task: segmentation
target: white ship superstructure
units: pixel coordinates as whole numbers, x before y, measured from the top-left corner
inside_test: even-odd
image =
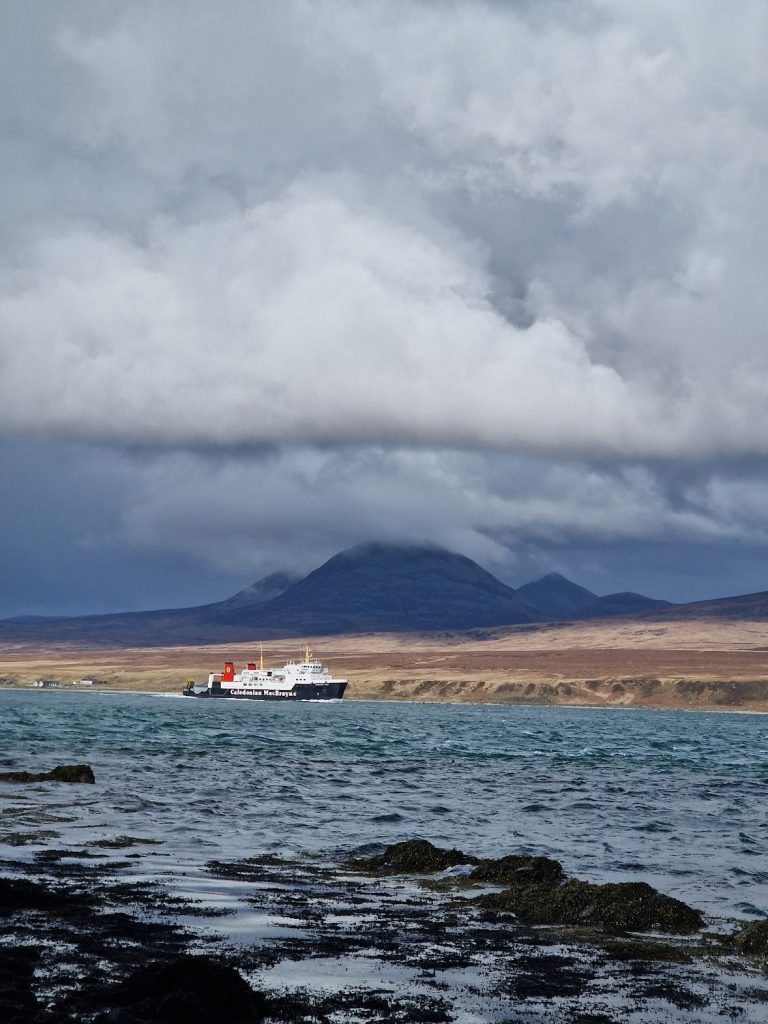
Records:
[[[334,678],[321,662],[313,659],[307,646],[303,661],[286,663],[281,670],[265,668],[261,654],[259,667],[250,661],[244,669],[236,674],[233,661],[226,661],[223,672],[210,674],[206,685],[188,684],[185,695],[200,697],[224,697],[269,700],[292,699],[342,699],[348,680]]]

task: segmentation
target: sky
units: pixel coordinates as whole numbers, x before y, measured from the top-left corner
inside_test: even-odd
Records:
[[[765,239],[768,235],[768,6],[761,0],[488,0],[231,0],[160,3],[153,0],[5,0],[0,15],[0,615],[63,614],[188,605],[222,598],[272,570],[308,571],[341,549],[366,540],[436,542],[475,559],[513,586],[555,570],[600,593],[629,589],[681,601],[768,589],[768,298]]]

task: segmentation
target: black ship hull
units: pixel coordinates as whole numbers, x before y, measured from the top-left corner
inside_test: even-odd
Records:
[[[192,688],[183,691],[184,696],[206,699],[238,699],[262,701],[331,700],[342,699],[348,682],[343,682],[318,685],[299,683],[289,690],[271,689],[255,690],[251,689],[223,687],[215,683],[211,686],[199,691]]]

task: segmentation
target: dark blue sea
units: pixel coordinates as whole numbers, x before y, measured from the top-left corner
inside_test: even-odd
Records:
[[[212,858],[233,858],[262,853],[317,853],[331,858],[372,845],[417,836],[487,857],[520,852],[556,857],[569,874],[593,881],[644,880],[716,917],[759,917],[768,913],[768,717],[756,715],[526,707],[354,702],[292,704],[200,701],[155,695],[0,691],[0,769],[44,770],[61,763],[88,762],[97,774],[96,786],[0,784],[0,855],[28,859],[46,843],[61,847],[124,835],[163,841],[141,867],[159,874],[188,873]],[[40,843],[12,844],[19,832],[41,831]]]

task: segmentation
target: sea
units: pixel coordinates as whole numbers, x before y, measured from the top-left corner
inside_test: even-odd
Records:
[[[760,918],[768,914],[768,717],[753,714],[351,701],[292,703],[194,700],[168,695],[31,691],[0,691],[0,770],[46,770],[58,764],[86,762],[95,769],[95,786],[0,783],[0,857],[31,858],[42,842],[64,847],[127,835],[161,841],[157,854],[142,859],[142,871],[188,875],[212,859],[232,859],[271,853],[287,856],[307,853],[335,860],[414,836],[488,858],[516,852],[558,858],[569,875],[595,882],[642,880],[698,908],[713,918]]]

